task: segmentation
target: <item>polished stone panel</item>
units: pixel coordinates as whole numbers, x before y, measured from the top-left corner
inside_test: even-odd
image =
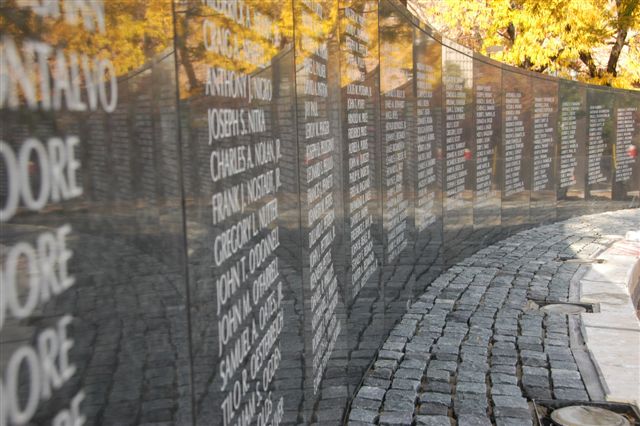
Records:
[[[532,169],[531,165],[532,143],[532,126],[531,115],[532,103],[531,80],[528,74],[522,71],[504,67],[502,75],[503,89],[503,155],[504,179],[502,197],[502,210],[501,215],[503,231],[511,233],[521,229],[529,223],[529,209]]]
[[[616,93],[614,114],[615,118],[615,150],[613,154],[613,162],[614,170],[612,194],[614,200],[622,203],[621,208],[626,201],[628,207],[640,206],[640,161],[637,156],[640,149],[640,95],[629,91]]]
[[[294,10],[294,21],[296,29],[295,58],[299,181],[301,218],[301,245],[296,248],[300,252],[302,267],[302,286],[304,298],[304,398],[304,408],[307,422],[340,422],[347,399],[347,353],[345,297],[354,293],[346,287],[347,263],[344,250],[351,234],[346,235],[343,230],[346,225],[344,189],[348,187],[347,169],[343,167],[345,151],[342,145],[342,123],[340,57],[338,1],[296,3]]]
[[[544,76],[532,76],[531,87],[533,98],[532,123],[533,127],[532,142],[532,172],[530,206],[530,219],[533,224],[541,224],[553,221],[556,217],[556,169],[555,165],[556,159],[556,147],[558,143],[558,83],[556,79]]]
[[[586,203],[585,198],[587,167],[587,111],[586,86],[575,82],[561,80],[559,84],[559,142],[556,147],[557,157],[556,167],[557,185],[556,189],[557,205],[557,219],[563,219],[586,213]]]
[[[478,249],[478,242],[471,237],[473,233],[473,206],[475,186],[475,163],[473,159],[473,147],[475,139],[473,105],[473,60],[471,51],[457,44],[447,42],[442,49],[442,75],[444,114],[443,124],[444,132],[443,156],[444,160],[443,195],[443,218],[444,256],[445,264],[449,266],[462,259]]]
[[[614,99],[610,88],[592,86],[587,89],[587,102],[588,106],[587,119],[587,190],[588,210],[593,213],[607,210],[612,205],[613,147],[615,134],[614,107]]]
[[[380,67],[380,88],[381,110],[380,114],[382,149],[384,161],[382,163],[382,198],[384,251],[382,276],[385,299],[385,322],[388,327],[394,325],[406,309],[413,296],[415,279],[414,268],[414,239],[415,235],[409,215],[413,205],[408,154],[414,141],[415,123],[411,101],[414,97],[413,70],[413,34],[414,30],[408,17],[404,15],[398,3],[380,3],[379,18]]]
[[[414,67],[415,95],[414,104],[416,120],[415,143],[411,144],[409,156],[414,208],[411,215],[415,236],[415,271],[416,277],[415,296],[419,297],[429,286],[432,280],[439,275],[443,267],[442,226],[443,150],[443,138],[442,71],[441,64],[442,48],[440,43],[429,29],[422,26],[414,31]]]
[[[177,9],[181,127],[186,243],[188,257],[195,420],[199,424],[235,424],[242,419],[247,422],[296,421],[303,401],[303,342],[311,333],[304,334],[303,297],[301,274],[299,188],[297,137],[295,130],[295,87],[291,5],[273,1],[247,5],[240,11],[224,8],[222,4],[194,1],[179,5]],[[220,29],[234,33],[229,45],[220,45]],[[243,50],[230,49],[235,45],[245,45]]]
[[[2,263],[0,329],[1,424],[56,424],[129,425],[149,423],[191,424],[192,416],[188,312],[185,280],[184,245],[175,67],[171,2],[167,0],[120,7],[114,2],[91,1],[74,15],[58,13],[56,1],[40,8],[40,2],[3,2],[0,11],[2,38],[0,42],[0,179]],[[134,32],[122,32],[121,23],[145,33],[146,49]]]
[[[475,184],[473,216],[475,239],[479,240],[482,246],[486,246],[501,238],[501,200],[503,176],[502,155],[502,65],[476,55],[474,59],[473,72],[474,90],[475,142],[473,150],[473,159],[475,163]]]
[[[371,348],[380,346],[387,332],[384,323],[384,293],[380,274],[383,255],[382,209],[380,191],[382,186],[381,163],[383,158],[380,141],[380,122],[378,28],[378,3],[374,1],[347,0],[340,3],[340,53],[342,142],[342,164],[345,185],[341,195],[344,199],[344,221],[340,234],[344,234],[340,257],[345,259],[345,275],[346,327],[348,355],[349,391],[354,393],[371,361]]]

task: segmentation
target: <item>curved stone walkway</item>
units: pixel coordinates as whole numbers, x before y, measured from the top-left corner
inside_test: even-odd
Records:
[[[581,264],[567,259],[593,257],[612,244],[615,238],[607,234],[622,234],[640,224],[640,209],[635,209],[581,217],[524,231],[480,251],[449,269],[435,280],[428,289],[409,309],[389,335],[351,405],[349,425],[379,424],[384,425],[532,425],[531,399],[557,399],[590,400],[570,347],[568,318],[558,314],[544,315],[532,301],[570,301],[570,283]]]

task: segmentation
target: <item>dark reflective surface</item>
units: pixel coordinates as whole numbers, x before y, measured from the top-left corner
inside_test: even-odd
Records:
[[[345,258],[345,298],[347,305],[347,321],[349,392],[353,393],[371,362],[371,351],[379,347],[386,332],[384,325],[384,296],[380,273],[383,256],[382,201],[380,197],[382,152],[380,143],[379,96],[378,6],[375,1],[350,0],[342,2],[340,6],[341,116],[343,124],[342,135],[343,166],[346,183],[343,192],[345,217],[343,230],[339,233],[346,235],[340,256]]]
[[[451,265],[477,250],[477,241],[471,238],[473,231],[473,205],[475,185],[475,171],[472,151],[474,138],[473,125],[473,65],[472,52],[461,46],[451,43],[452,47],[444,45],[442,49],[442,74],[444,113],[444,142],[443,155],[444,161],[443,212],[444,257],[446,265]]]
[[[238,13],[212,3],[210,7],[195,1],[178,6],[179,69],[183,164],[184,202],[186,214],[186,249],[188,254],[192,348],[194,379],[195,419],[197,423],[235,424],[240,420],[253,423],[297,419],[302,403],[302,313],[303,295],[300,278],[298,187],[296,137],[292,127],[295,122],[292,23],[290,6],[269,2],[245,7]],[[220,31],[231,31],[233,35],[226,45],[220,38]],[[232,48],[243,44],[243,51]]]
[[[533,224],[550,222],[556,218],[556,169],[555,165],[556,157],[555,147],[558,143],[558,82],[549,78],[537,77],[532,77],[531,86],[533,97],[532,121],[533,125],[532,144],[532,171],[530,209],[530,219]]]
[[[604,211],[612,200],[612,159],[615,130],[613,97],[609,88],[588,87],[587,92],[588,113],[587,118],[587,196],[590,212]]]
[[[475,165],[475,181],[473,219],[474,223],[474,229],[481,246],[485,246],[500,238],[501,212],[501,201],[503,176],[502,157],[502,69],[499,64],[489,63],[481,59],[474,59],[473,67],[475,128],[475,145],[473,150]]]
[[[529,207],[532,171],[531,166],[531,160],[532,146],[531,141],[532,133],[531,110],[532,106],[531,83],[530,78],[523,72],[503,68],[502,78],[503,86],[503,155],[504,179],[502,197],[502,210],[501,214],[502,226],[506,232],[514,232],[529,224]]]
[[[367,369],[375,371],[365,384],[416,391],[418,382],[390,378],[389,361],[372,364],[383,340],[390,336],[384,358],[449,360],[458,356],[443,345],[430,349],[436,335],[431,331],[408,342],[407,334],[418,323],[413,310],[433,302],[441,288],[431,283],[447,266],[522,228],[578,214],[638,206],[640,188],[640,96],[634,92],[585,85],[532,74],[504,66],[447,42],[409,14],[399,2],[388,0],[275,1],[129,0],[102,2],[31,2],[8,0],[0,5],[0,201],[1,243],[0,365],[3,425],[252,424],[339,424]],[[462,302],[451,319],[464,324],[471,312]],[[377,411],[385,402],[369,400],[367,407]]]
[[[183,219],[181,207],[180,172],[171,1],[122,4],[95,2],[75,15],[57,13],[56,7],[36,7],[41,2],[8,2],[0,9],[2,93],[0,107],[2,285],[0,322],[2,403],[1,424],[68,424],[123,425],[149,423],[189,424],[192,419],[187,298],[183,252]],[[135,32],[147,34],[143,46]],[[134,31],[122,33],[123,22]]]
[[[614,170],[612,194],[615,201],[620,201],[622,205],[626,202],[629,207],[640,205],[640,160],[638,160],[638,152],[640,148],[640,95],[629,91],[616,94],[615,99],[615,150],[613,154],[613,164]]]
[[[344,189],[346,185],[343,164],[343,151],[339,142],[341,138],[341,76],[339,72],[340,48],[338,34],[339,27],[337,0],[319,3],[296,3],[294,16],[297,32],[295,48],[297,113],[297,125],[300,179],[301,238],[302,246],[298,248],[302,258],[302,286],[304,297],[305,380],[304,384],[305,408],[309,416],[306,421],[339,422],[346,402],[347,386],[347,367],[345,305],[345,274],[346,258],[338,248],[346,244],[347,235],[340,231],[344,228]]]
[[[556,148],[558,158],[556,171],[557,181],[556,195],[557,199],[557,218],[561,219],[582,214],[586,211],[585,196],[587,168],[587,110],[586,88],[582,85],[574,82],[560,81],[559,86],[559,143]]]
[[[443,155],[443,115],[441,75],[442,71],[442,46],[431,33],[422,28],[414,31],[415,113],[416,118],[415,141],[409,156],[413,178],[414,210],[412,214],[416,236],[415,249],[415,269],[416,281],[415,294],[418,298],[442,271],[443,264],[442,227],[442,197],[444,160]]]
[[[413,204],[411,183],[412,171],[409,167],[408,154],[414,142],[415,122],[411,113],[414,96],[413,91],[413,29],[410,22],[400,11],[397,5],[381,3],[380,8],[379,21],[381,101],[381,112],[380,116],[382,148],[384,155],[381,192],[383,212],[384,263],[382,277],[385,295],[385,320],[388,327],[392,326],[406,310],[406,306],[413,296],[415,277],[413,270],[414,258],[414,241],[415,233],[409,215]]]

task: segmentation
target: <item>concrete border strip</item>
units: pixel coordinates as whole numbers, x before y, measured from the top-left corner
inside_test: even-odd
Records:
[[[581,349],[578,341],[574,355],[590,395],[594,399],[598,399],[599,393],[595,388],[593,382],[599,382],[604,393],[604,400],[640,404],[640,326],[632,298],[632,290],[637,288],[640,272],[640,257],[629,254],[628,250],[619,250],[618,246],[630,244],[619,239],[603,252],[599,253],[599,258],[604,259],[606,263],[585,265],[586,271],[579,279],[579,301],[585,303],[600,303],[600,313],[581,314],[578,326],[569,327],[582,337],[585,342]],[[597,375],[597,381],[593,376],[594,371]],[[571,322],[578,323],[576,318]],[[635,243],[639,250],[640,244]]]

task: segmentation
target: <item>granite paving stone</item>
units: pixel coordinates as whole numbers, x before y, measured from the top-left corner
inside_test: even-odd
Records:
[[[521,396],[522,394],[520,387],[513,385],[498,384],[494,384],[491,388],[492,395],[518,396]]]
[[[362,386],[358,392],[357,396],[358,398],[378,400],[380,401],[384,399],[385,395],[385,389],[369,386]]]
[[[452,398],[450,394],[439,393],[431,392],[427,392],[420,394],[420,403],[434,403],[449,407],[451,404]]]
[[[428,367],[426,374],[427,379],[430,380],[441,381],[448,382],[450,377],[450,371],[440,370],[430,367]]]
[[[517,385],[518,379],[515,374],[495,373],[492,372],[490,375],[492,386],[503,384],[513,385]]]
[[[369,399],[361,398],[356,397],[352,402],[352,409],[358,408],[375,411],[377,412],[382,405],[382,401]]]
[[[397,378],[395,378],[392,383],[392,389],[397,389],[417,391],[420,386],[420,381],[416,380],[412,380]]]
[[[585,390],[571,389],[559,388],[553,390],[554,397],[557,399],[572,400],[588,401],[589,399],[587,392]]]
[[[415,369],[420,370],[420,372],[424,371],[427,365],[427,361],[415,359],[404,359],[401,364],[400,367],[403,369]]]
[[[532,387],[524,386],[524,392],[529,399],[552,399],[552,393],[550,388],[536,387]]]
[[[489,417],[485,415],[461,414],[457,419],[457,426],[491,426],[492,423]]]
[[[486,375],[483,371],[467,370],[462,370],[458,372],[457,377],[459,380],[463,380],[469,382],[484,383],[486,380]]]
[[[530,426],[534,423],[529,419],[518,418],[500,417],[496,417],[496,426]]]
[[[422,385],[423,390],[428,392],[443,393],[449,394],[451,391],[452,385],[446,382],[429,381]]]
[[[357,421],[365,423],[373,423],[377,421],[379,415],[377,411],[367,410],[359,408],[355,408],[350,411],[349,418],[350,421]]]
[[[384,412],[382,412],[379,417],[379,424],[382,426],[411,426],[413,423],[413,415],[410,413]]]
[[[402,379],[419,380],[422,378],[423,370],[419,369],[400,368],[396,371],[394,376],[397,380],[398,378]]]
[[[391,386],[391,381],[370,376],[365,377],[363,384],[365,384],[363,385],[379,388],[387,389]]]
[[[435,415],[448,415],[449,407],[445,406],[441,404],[433,403],[421,403],[418,408],[417,411],[418,414]]]
[[[522,370],[524,375],[534,375],[543,376],[547,377],[548,376],[550,372],[548,369],[540,367],[524,366]]]
[[[488,403],[486,398],[484,395],[474,394],[457,394],[454,403],[454,410],[457,415],[467,414],[486,415],[488,408]]]
[[[452,426],[452,421],[449,417],[440,415],[417,415],[416,418],[416,425],[435,426]]]
[[[458,382],[456,385],[456,393],[463,393],[486,394],[486,387],[485,383],[469,382]]]
[[[424,293],[415,297],[413,304],[395,306],[399,320],[378,352],[376,362],[365,375],[364,381],[351,405],[348,424],[411,425],[532,425],[531,399],[557,399],[590,400],[570,346],[569,323],[565,315],[543,313],[537,309],[539,301],[569,301],[571,283],[580,266],[565,259],[594,254],[614,241],[605,237],[603,230],[612,223],[606,214],[587,216],[523,231],[476,252],[424,284]],[[337,364],[333,370],[338,378],[344,371],[344,365]],[[366,359],[366,353],[354,352],[349,359]],[[374,346],[361,346],[362,351]]]

